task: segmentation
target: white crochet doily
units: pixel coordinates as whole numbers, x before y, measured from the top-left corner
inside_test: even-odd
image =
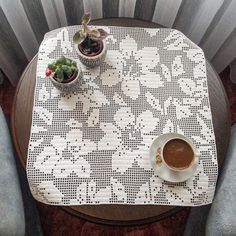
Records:
[[[79,90],[71,94],[64,94],[56,89],[45,75],[47,65],[62,55],[78,60],[72,39],[73,35],[80,26],[72,26],[55,31],[46,36],[40,47],[38,55],[37,78],[33,111],[31,134],[28,154],[27,173],[32,193],[36,199],[47,204],[64,205],[97,204],[153,204],[193,206],[211,203],[213,198],[217,176],[217,161],[215,139],[208,95],[208,89],[204,54],[202,50],[181,33],[172,29],[156,29],[113,27],[102,27],[110,33],[106,40],[108,49],[106,59],[102,65],[93,69],[88,69],[81,65],[83,73],[83,81]],[[190,138],[196,147],[199,160],[199,164],[195,175],[187,181],[175,184],[162,180],[152,169],[149,158],[149,149],[154,139],[160,135],[169,132],[174,132],[182,134]]]

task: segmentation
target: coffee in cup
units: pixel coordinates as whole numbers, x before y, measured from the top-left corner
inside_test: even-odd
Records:
[[[195,158],[195,153],[191,144],[185,140],[184,140],[180,138],[174,138],[169,140],[163,145],[162,150],[162,158],[167,167],[173,170],[178,171],[185,170],[191,167],[194,162]]]

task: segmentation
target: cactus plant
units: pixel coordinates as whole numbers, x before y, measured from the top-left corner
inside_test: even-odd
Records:
[[[48,65],[48,67],[46,71],[46,76],[52,76],[57,82],[64,83],[71,81],[72,79],[76,77],[76,75],[78,72],[78,70],[76,62],[70,59],[63,56],[62,57],[58,59],[54,62],[53,63]]]
[[[79,45],[79,48],[82,53],[88,56],[94,56],[101,52],[102,48],[103,45],[101,43],[107,36],[108,35],[106,31],[102,29],[98,29],[90,28],[88,25],[91,19],[90,13],[86,13],[82,18],[82,24],[83,28],[74,34],[73,39],[74,43]]]

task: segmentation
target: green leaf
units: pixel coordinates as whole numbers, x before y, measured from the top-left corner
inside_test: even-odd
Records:
[[[108,35],[108,34],[105,30],[101,29],[97,29],[97,30],[100,34],[100,39],[105,39]]]
[[[77,67],[73,66],[71,68],[72,72],[74,72],[78,70]]]
[[[91,19],[91,14],[89,13],[87,13],[83,15],[82,20],[82,24],[85,25],[89,23]]]
[[[66,62],[65,65],[71,66],[72,60],[68,58],[66,58]]]
[[[71,77],[73,73],[72,67],[71,69],[70,67],[66,73],[68,77]]]
[[[89,30],[88,33],[89,38],[91,38],[91,39],[96,41],[105,39],[106,38],[108,34],[105,30],[101,29],[96,29],[92,30]]]
[[[99,30],[98,32],[96,29],[92,29],[94,30],[88,30],[87,34],[88,32],[88,37],[93,40],[97,41],[100,36]]]
[[[60,57],[56,62],[56,65],[62,65],[66,63],[66,58],[64,56]]]
[[[56,66],[53,62],[52,64],[48,64],[48,68],[53,71],[57,70],[56,69]]]
[[[80,44],[86,39],[87,35],[86,33],[81,30],[77,32],[76,32],[74,36],[73,37],[73,42],[77,44]]]
[[[60,74],[60,70],[61,71],[58,67],[55,71],[56,76],[58,74]]]
[[[90,35],[95,37],[99,37],[100,36],[100,32],[96,29],[91,29],[93,30],[89,30],[88,33]]]
[[[57,68],[55,72],[55,74],[56,80],[60,82],[64,80],[64,75],[63,70],[62,70],[58,68]]]
[[[72,66],[77,67],[77,63],[74,61],[72,61]]]
[[[71,67],[67,65],[63,65],[62,68],[62,69],[65,75],[66,74],[69,78],[71,76],[73,71],[72,72],[72,67]]]
[[[64,71],[67,71],[69,67],[68,65],[62,65],[61,69]]]

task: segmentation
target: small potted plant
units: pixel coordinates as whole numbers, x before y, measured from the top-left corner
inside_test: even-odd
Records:
[[[104,60],[106,56],[107,49],[105,41],[105,39],[108,35],[106,31],[102,29],[97,29],[88,27],[88,23],[91,21],[90,13],[86,13],[82,18],[82,24],[83,28],[74,34],[73,38],[73,42],[74,40],[76,50],[78,53],[80,61],[86,66],[89,67],[94,67],[100,65]]]
[[[82,77],[82,72],[77,62],[63,56],[62,57],[58,59],[51,64],[49,64],[47,69],[46,72],[46,76],[49,77],[54,86],[58,89],[64,92],[72,92],[78,89],[78,86],[79,88]]]

